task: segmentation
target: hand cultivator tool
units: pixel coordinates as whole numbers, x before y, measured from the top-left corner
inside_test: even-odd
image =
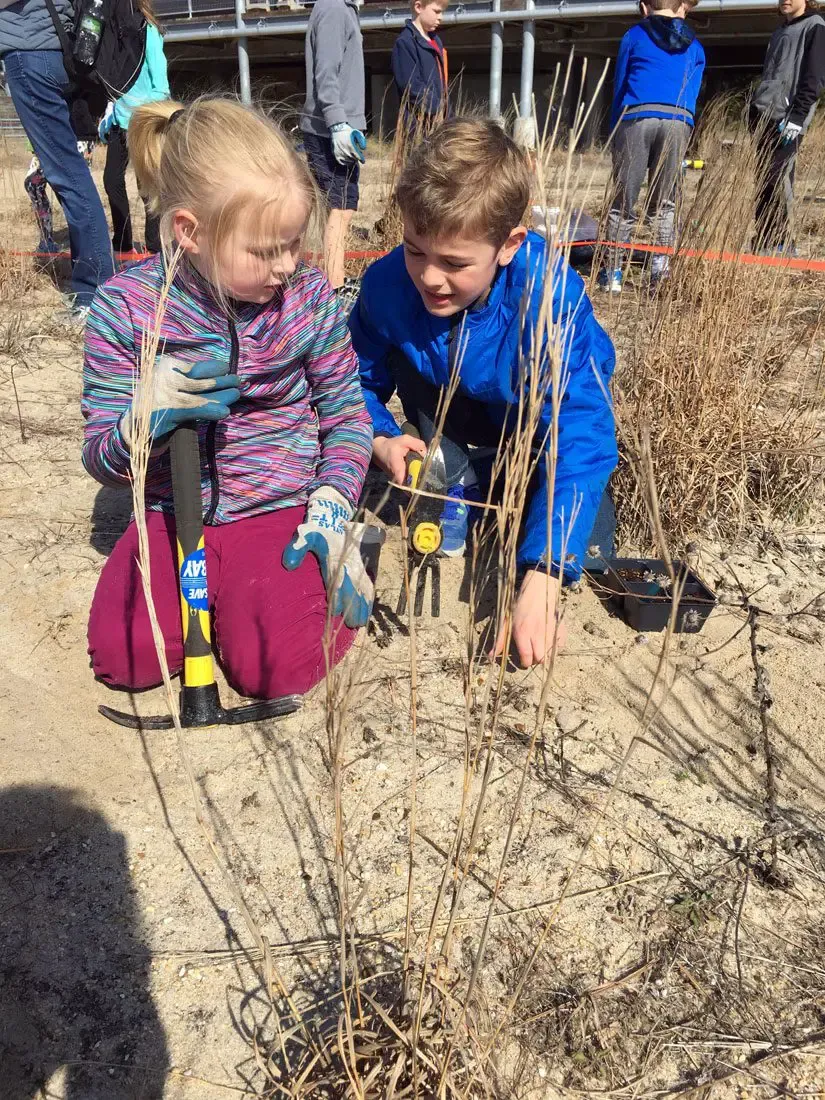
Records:
[[[201,497],[200,456],[197,425],[186,425],[176,428],[170,443],[184,646],[184,665],[180,698],[180,717],[183,728],[241,724],[279,717],[292,713],[300,707],[302,697],[294,695],[227,709],[220,704],[211,648],[208,592]],[[172,715],[143,717],[100,706],[100,713],[120,725],[135,729],[155,730],[173,728]]]
[[[440,614],[440,597],[441,587],[439,550],[443,541],[440,520],[445,501],[425,496],[413,497],[407,547],[409,575],[418,569],[413,608],[416,617],[421,617],[423,610],[427,578],[431,576],[431,616],[437,618]],[[407,461],[408,481],[411,487],[444,496],[447,488],[445,467],[440,453],[436,451],[423,458],[416,454],[410,454]],[[406,613],[407,605],[406,585],[403,580],[396,612],[399,616]],[[417,429],[407,421],[402,427],[402,433],[420,438]]]

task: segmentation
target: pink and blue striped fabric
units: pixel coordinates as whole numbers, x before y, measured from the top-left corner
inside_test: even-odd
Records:
[[[236,358],[242,393],[227,420],[200,428],[202,496],[206,521],[218,524],[305,503],[310,493],[322,486],[332,486],[354,505],[358,502],[371,452],[372,429],[361,392],[357,364],[344,317],[332,288],[319,270],[301,265],[287,286],[266,306],[238,303],[230,321],[211,295],[207,284],[187,265],[176,274],[162,323],[160,351],[189,360]],[[129,453],[118,426],[132,399],[142,337],[151,325],[165,277],[162,257],[153,257],[114,276],[97,291],[86,325],[82,409],[85,420],[83,466],[104,485],[129,485]],[[170,455],[161,449],[151,460],[147,480],[147,508],[172,512]]]

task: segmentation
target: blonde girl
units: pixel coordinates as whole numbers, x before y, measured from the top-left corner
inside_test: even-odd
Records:
[[[335,624],[332,660],[340,659],[368,617],[374,593],[346,530],[359,498],[371,448],[371,432],[344,317],[324,275],[301,262],[304,234],[317,199],[306,169],[279,128],[262,114],[225,99],[202,99],[186,107],[166,100],[136,109],[128,131],[129,149],[140,186],[160,220],[163,252],[113,277],[97,294],[87,322],[84,373],[84,465],[103,485],[129,485],[132,400],[142,334],[151,323],[173,248],[182,252],[161,326],[161,353],[152,374],[154,450],[148,473],[146,500],[154,596],[172,670],[182,667],[182,646],[168,436],[181,422],[199,421],[206,562],[218,654],[229,682],[244,696],[267,697],[304,692],[324,675],[326,610],[345,619]],[[136,560],[137,534],[132,522],[104,566],[90,611],[89,650],[95,675],[110,685],[140,690],[161,681]]]

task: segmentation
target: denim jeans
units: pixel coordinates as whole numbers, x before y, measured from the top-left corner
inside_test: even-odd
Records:
[[[68,224],[72,259],[72,289],[77,306],[90,306],[96,287],[111,276],[114,270],[108,228],[103,206],[87,164],[77,148],[77,139],[71,125],[67,96],[69,84],[61,53],[55,50],[7,52],[3,58],[8,85],[15,108],[48,182],[60,201]]]

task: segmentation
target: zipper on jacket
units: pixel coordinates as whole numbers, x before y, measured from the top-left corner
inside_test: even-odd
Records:
[[[210,503],[204,518],[204,525],[212,524],[218,507],[220,492],[220,485],[216,451],[216,434],[218,423],[213,421],[208,428],[206,436],[206,456],[210,479],[211,492]],[[231,345],[229,374],[237,373],[239,358],[239,342],[236,327],[231,317],[228,322]]]

